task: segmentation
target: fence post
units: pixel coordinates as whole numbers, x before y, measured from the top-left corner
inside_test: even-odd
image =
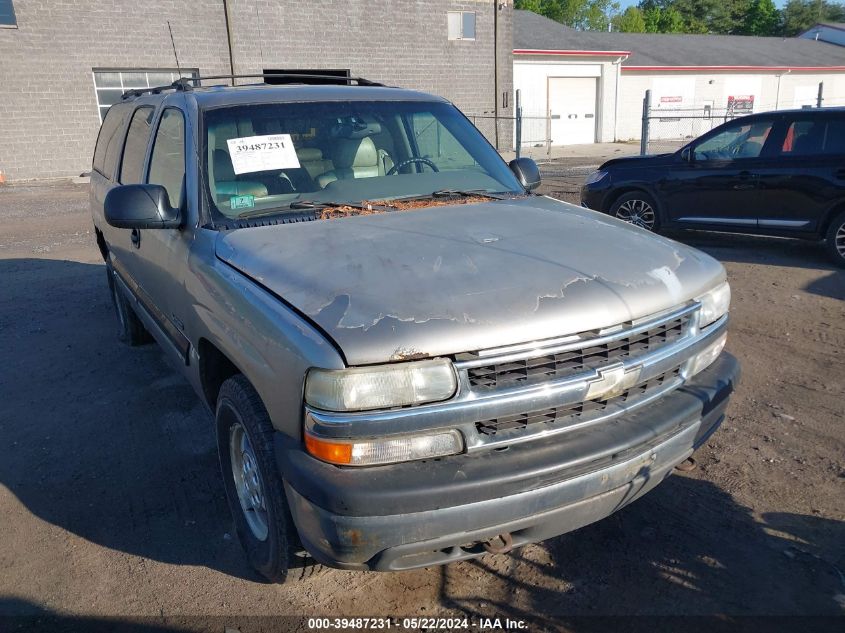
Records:
[[[521,95],[521,90],[517,88],[516,92],[515,115],[515,147],[516,157],[518,160],[521,156],[522,130],[522,118]]]
[[[646,155],[648,151],[649,139],[649,130],[651,102],[651,89],[645,91],[643,102],[642,126],[641,135],[641,146],[640,151],[641,155]]]
[[[823,100],[824,82],[819,82],[817,100],[816,107],[819,108],[823,107]]]

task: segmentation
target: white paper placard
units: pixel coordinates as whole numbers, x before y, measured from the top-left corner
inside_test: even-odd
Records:
[[[277,170],[299,168],[300,164],[290,134],[276,134],[229,139],[227,141],[230,156],[235,174],[251,173],[272,170]]]

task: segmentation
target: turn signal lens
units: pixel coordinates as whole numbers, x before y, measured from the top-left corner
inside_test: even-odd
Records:
[[[336,464],[350,464],[352,460],[352,445],[350,444],[328,442],[323,440],[318,439],[308,434],[305,434],[305,443],[307,451],[312,455],[323,461]]]
[[[313,456],[324,461],[338,465],[361,466],[378,465],[424,459],[456,454],[463,450],[463,442],[461,434],[455,430],[427,435],[402,436],[390,438],[340,442],[325,440],[306,433],[305,438],[306,449]]]
[[[711,365],[716,360],[723,350],[726,343],[727,333],[725,332],[714,342],[694,357],[689,370],[689,376],[692,377],[699,373]]]

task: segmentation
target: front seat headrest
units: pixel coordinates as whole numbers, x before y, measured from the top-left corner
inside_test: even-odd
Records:
[[[340,169],[362,167],[373,167],[378,165],[378,152],[371,138],[367,137],[360,139],[337,139],[334,154],[334,167]]]

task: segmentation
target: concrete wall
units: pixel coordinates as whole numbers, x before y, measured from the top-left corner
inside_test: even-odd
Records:
[[[18,29],[0,29],[0,167],[10,180],[72,176],[88,170],[99,123],[92,69],[175,68],[167,25],[170,20],[182,68],[196,68],[204,75],[229,73],[223,0],[153,0],[143,3],[126,0],[107,2],[91,0],[15,0]],[[498,12],[499,95],[494,92],[494,14],[497,4],[491,0],[229,0],[235,73],[254,73],[266,68],[348,68],[354,74],[396,85],[426,90],[448,97],[469,114],[491,116],[498,102],[500,115],[512,116],[512,3]],[[452,9],[477,12],[475,41],[448,41],[446,12]],[[492,139],[496,138],[492,119],[478,118],[478,126]],[[503,136],[509,142],[511,129],[506,123]]]

